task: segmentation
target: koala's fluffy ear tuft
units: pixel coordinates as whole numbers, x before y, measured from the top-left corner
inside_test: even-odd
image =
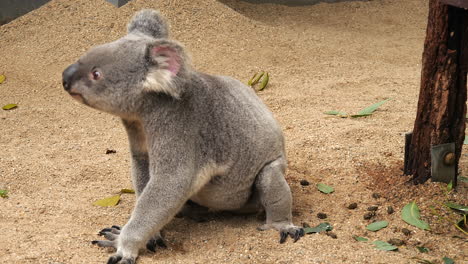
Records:
[[[127,28],[129,34],[134,33],[141,33],[148,36],[155,38],[168,38],[169,31],[167,22],[158,11],[150,9],[145,9],[136,13],[128,25]]]
[[[147,46],[147,58],[149,66],[149,70],[144,83],[145,90],[149,91],[165,93],[175,98],[180,99],[182,92],[181,87],[184,87],[180,82],[187,79],[190,69],[189,60],[182,46],[177,42],[170,40],[158,40]]]

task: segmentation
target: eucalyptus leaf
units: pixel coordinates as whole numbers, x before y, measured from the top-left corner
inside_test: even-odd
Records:
[[[123,188],[125,189],[121,189],[120,193],[131,193],[131,194],[135,193],[135,190],[131,189],[127,189]]]
[[[462,176],[460,176],[459,178],[458,176],[458,180],[461,182],[463,182],[467,183],[468,181],[468,177]]]
[[[468,144],[468,137],[465,136],[465,138],[463,144]]]
[[[370,115],[377,109],[382,105],[392,99],[388,99],[381,101],[365,108],[359,111],[356,116],[361,116]]]
[[[416,247],[420,253],[425,253],[429,252],[429,249],[425,247],[420,247],[418,246]]]
[[[321,183],[318,183],[316,186],[318,190],[322,192],[323,193],[328,194],[334,192],[334,188],[325,184]]]
[[[2,74],[0,76],[0,84],[4,82],[6,78],[6,76]]]
[[[318,226],[314,227],[310,227],[304,228],[304,232],[307,234],[315,233],[319,233],[325,231],[331,231],[333,228],[330,223],[326,222],[322,223],[321,222]]]
[[[260,91],[264,90],[267,85],[269,81],[269,74],[267,71],[263,76],[263,78],[259,86],[259,91]]]
[[[356,241],[361,242],[366,242],[369,240],[367,238],[354,235],[353,237]]]
[[[446,257],[443,257],[442,259],[444,263],[445,264],[455,264],[454,260],[450,258]]]
[[[0,190],[0,197],[4,198],[8,198],[8,190]]]
[[[415,257],[411,258],[417,260],[417,263],[420,264],[437,264],[428,260],[423,259]]]
[[[333,110],[329,111],[324,112],[324,114],[331,115],[343,116],[347,116],[347,113]]]
[[[105,198],[94,202],[93,205],[100,206],[104,207],[115,206],[119,203],[120,199],[120,195],[121,194]]]
[[[429,230],[430,228],[428,224],[422,220],[420,218],[419,208],[418,207],[414,201],[404,206],[402,210],[402,219],[409,224],[417,227],[424,230]]]
[[[450,208],[463,214],[468,214],[468,206],[464,206],[456,203],[450,202],[446,202],[445,205],[446,206]]]
[[[387,251],[393,251],[398,249],[399,248],[395,246],[384,241],[377,240],[377,241],[372,242],[375,246],[377,249]]]
[[[372,223],[366,226],[366,228],[367,230],[375,232],[384,228],[388,226],[388,222],[386,221],[379,221]]]
[[[1,108],[4,110],[9,110],[13,109],[17,107],[17,104],[9,104],[5,105]]]
[[[447,185],[447,191],[450,192],[453,188],[453,181],[450,181]]]
[[[257,73],[248,81],[248,85],[251,86],[255,85],[260,79],[264,74],[264,72],[259,72],[261,73]]]

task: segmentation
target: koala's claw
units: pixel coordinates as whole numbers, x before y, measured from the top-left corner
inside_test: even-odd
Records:
[[[300,228],[299,229],[287,231],[280,231],[280,238],[279,243],[282,244],[285,242],[288,236],[288,235],[292,238],[294,243],[298,241],[301,237],[305,235],[304,229]]]
[[[162,248],[167,248],[167,247],[164,241],[161,237],[155,237],[157,238],[152,238],[147,242],[146,247],[149,251],[154,252],[156,252],[156,246],[158,246]]]
[[[123,258],[123,257],[119,255],[115,255],[113,256],[112,256],[108,259],[107,264],[135,264],[135,258]]]

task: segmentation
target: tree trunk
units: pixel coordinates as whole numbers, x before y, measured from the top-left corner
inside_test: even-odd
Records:
[[[445,5],[436,0],[430,0],[428,21],[422,63],[421,83],[417,113],[407,159],[408,169],[405,173],[413,175],[413,183],[423,183],[431,177],[431,146],[446,143],[455,142],[455,164],[458,164],[464,139],[466,108],[467,86],[468,40],[468,11],[463,9]]]

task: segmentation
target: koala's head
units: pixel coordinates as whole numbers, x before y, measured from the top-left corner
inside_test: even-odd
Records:
[[[64,89],[75,99],[87,105],[97,109],[118,115],[129,115],[137,111],[149,93],[163,93],[178,99],[182,96],[182,83],[190,72],[188,59],[181,45],[174,41],[168,39],[168,27],[165,21],[158,12],[151,10],[144,10],[137,13],[128,25],[128,34],[121,39],[92,48],[75,63],[66,68],[62,75]]]

